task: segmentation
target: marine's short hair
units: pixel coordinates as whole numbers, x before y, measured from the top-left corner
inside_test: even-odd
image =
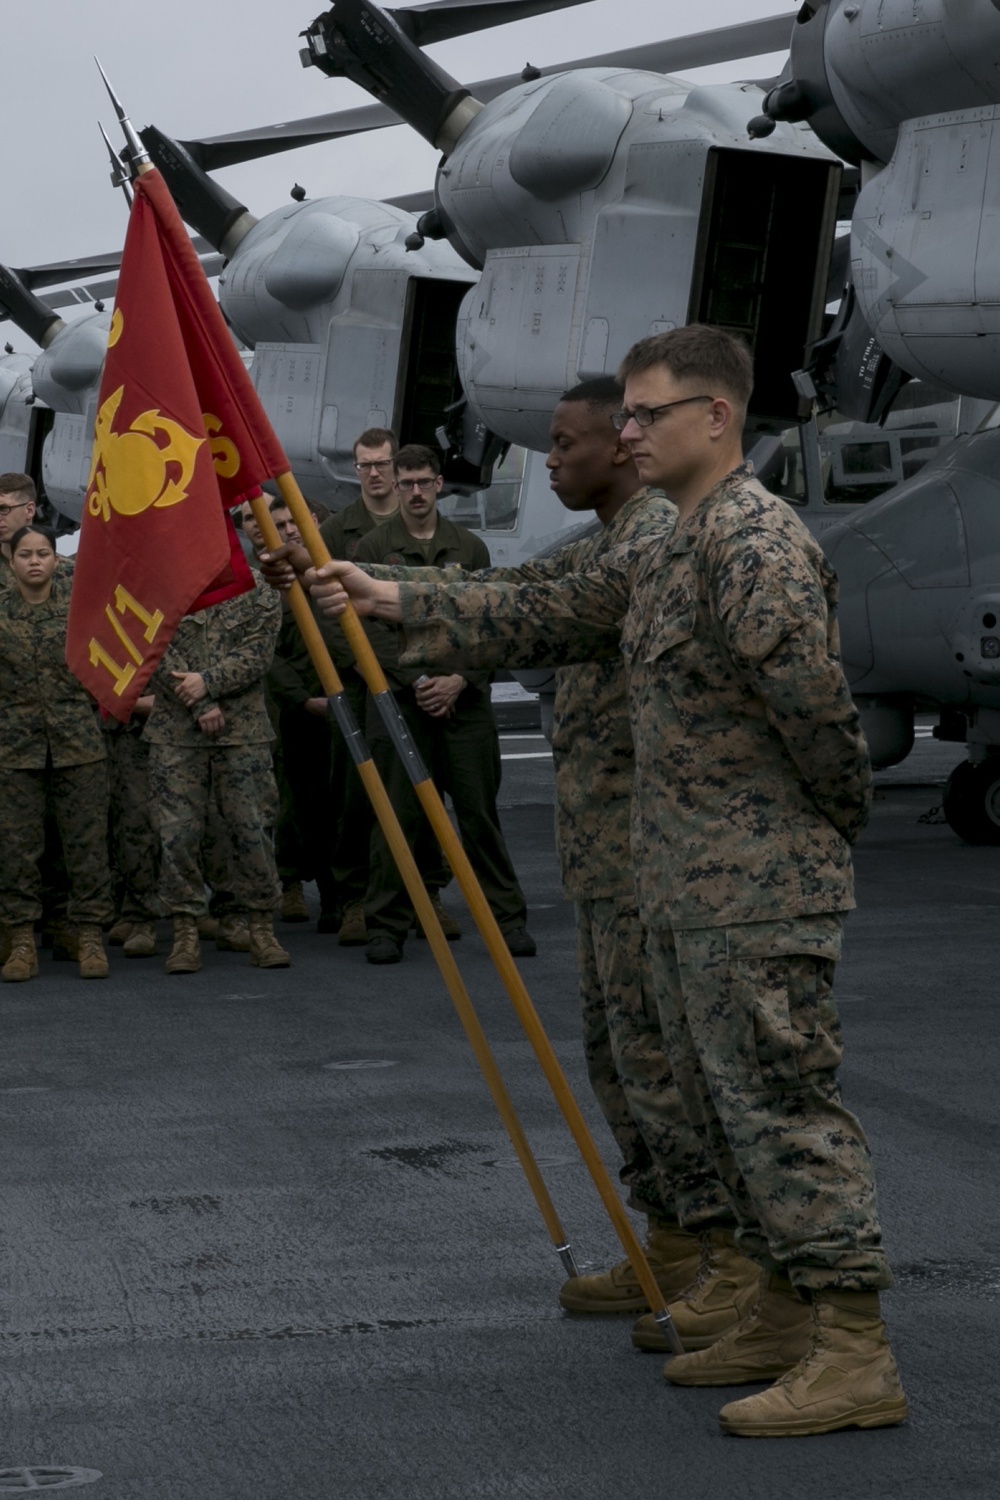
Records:
[[[439,456],[431,447],[419,444],[406,444],[395,453],[393,461],[394,471],[397,476],[402,469],[415,470],[430,468],[436,477],[441,474],[441,464]]]
[[[565,391],[560,398],[560,402],[587,404],[588,408],[596,413],[620,410],[624,395],[623,386],[615,376],[606,375],[581,382]]]
[[[25,501],[37,503],[37,491],[35,483],[31,476],[23,472],[16,471],[0,474],[0,495],[22,495]]]
[[[399,447],[398,438],[392,430],[385,428],[373,427],[366,430],[355,439],[352,450],[352,455],[356,458],[358,448],[362,446],[371,449],[376,449],[388,444],[393,455],[395,455]]]
[[[710,388],[709,394],[719,390],[733,399],[734,405],[745,411],[754,383],[753,360],[749,348],[742,339],[721,328],[700,324],[689,325],[651,336],[634,344],[626,355],[617,373],[622,385],[632,375],[657,366],[664,366],[675,379],[703,383]]]

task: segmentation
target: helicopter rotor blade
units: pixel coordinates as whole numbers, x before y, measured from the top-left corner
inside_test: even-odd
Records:
[[[590,2],[592,0],[431,0],[431,2],[403,9],[387,8],[388,12],[412,42],[420,46],[427,45],[564,8]]]
[[[539,68],[542,77],[582,68],[607,67],[668,73],[787,50],[795,18],[788,13],[681,37]],[[201,139],[189,139],[181,142],[204,170],[210,171],[313,144],[400,124],[398,115],[386,105],[377,104]],[[474,97],[486,103],[523,81],[519,74],[478,81],[469,86]]]

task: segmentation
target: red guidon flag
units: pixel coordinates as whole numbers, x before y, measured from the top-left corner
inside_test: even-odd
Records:
[[[227,511],[259,493],[262,480],[288,472],[289,464],[271,428],[163,179],[152,169],[137,178],[99,395],[94,447],[74,576],[66,646],[67,665],[98,701],[114,717],[126,720],[184,615],[250,589],[254,582]]]

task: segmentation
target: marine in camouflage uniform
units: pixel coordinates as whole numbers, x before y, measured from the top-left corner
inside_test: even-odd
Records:
[[[29,605],[14,583],[0,591],[0,753],[6,777],[0,814],[0,921],[12,928],[36,922],[42,916],[42,882],[39,865],[44,853],[46,811],[52,811],[59,832],[70,885],[68,917],[76,925],[100,927],[113,915],[107,845],[108,785],[105,746],[94,702],[65,665],[65,638],[72,572],[58,562],[47,601]]]
[[[272,842],[277,800],[270,750],[273,733],[264,702],[263,679],[272,658],[281,618],[280,600],[259,577],[253,590],[183,618],[153,678],[156,700],[144,734],[150,745],[150,791],[161,842],[161,897],[174,916],[203,917],[207,911],[200,848],[212,798],[227,829],[232,853],[231,886],[239,910],[271,913],[280,897]],[[198,672],[204,680],[208,695],[188,709],[176,695],[172,672]],[[226,721],[217,735],[204,734],[197,721],[213,708],[220,708]]]
[[[42,941],[46,946],[51,936],[54,958],[72,958],[75,941],[66,926],[69,885],[55,818],[50,811],[46,816],[45,849],[40,862],[43,909],[42,926]],[[0,598],[7,588],[16,589],[13,571],[6,553],[7,543],[2,538],[15,532],[35,510],[33,501],[30,513],[27,507],[15,510],[6,518],[0,517]],[[59,555],[56,572],[62,577],[71,578],[75,559]],[[19,496],[6,493],[2,487],[4,476],[0,476],[0,502],[15,504]],[[27,476],[6,476],[8,480]]]
[[[710,1148],[741,1224],[740,1244],[763,1263],[781,1265],[800,1288],[878,1289],[892,1283],[880,1238],[868,1146],[859,1124],[842,1105],[835,1073],[842,1052],[831,978],[840,950],[842,914],[854,906],[850,848],[866,822],[872,781],[866,746],[839,660],[835,578],[818,545],[784,503],[769,495],[745,465],[727,477],[673,533],[620,546],[593,572],[542,585],[400,586],[409,663],[542,666],[622,648],[637,762],[632,834],[638,889],[668,1050],[688,1116]]]
[[[553,709],[552,747],[555,772],[555,830],[564,894],[575,903],[584,1045],[590,1082],[624,1159],[620,1174],[633,1209],[694,1231],[733,1223],[731,1210],[708,1156],[687,1121],[666,1055],[645,948],[645,934],[637,903],[630,838],[630,817],[635,771],[624,667],[617,652],[614,658],[557,668]],[[533,584],[591,571],[609,554],[662,536],[674,524],[675,508],[662,496],[643,487],[597,533],[572,543],[552,556],[474,576],[475,580]]]

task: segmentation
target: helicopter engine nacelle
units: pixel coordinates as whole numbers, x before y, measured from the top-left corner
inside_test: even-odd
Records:
[[[852,227],[853,278],[862,315],[884,352],[913,375],[977,397],[1000,399],[1000,260],[997,256],[994,227],[1000,215],[1000,182],[995,165],[1000,149],[1000,106],[909,120],[901,126],[891,164],[866,184],[857,202]]]
[[[255,351],[250,373],[297,476],[312,497],[337,506],[357,497],[357,480],[353,465],[353,441],[367,426],[390,427],[404,439],[440,447],[438,431],[458,429],[455,409],[462,403],[454,350],[455,327],[461,301],[476,275],[447,244],[428,243],[414,252],[404,244],[417,227],[413,216],[387,204],[340,196],[292,205],[261,218],[239,243],[219,282],[220,306],[237,335]],[[477,444],[475,434],[460,434],[443,465],[450,480],[481,483],[490,461],[490,433]]]
[[[487,427],[524,446],[545,450],[550,414],[563,390],[581,380],[612,373],[634,341],[697,320],[742,333],[755,353],[756,385],[750,413],[759,426],[795,421],[799,402],[789,377],[821,328],[841,166],[808,131],[789,125],[750,145],[746,125],[760,110],[761,93],[753,84],[701,89],[655,74],[596,67],[525,84],[483,106],[439,169],[436,187],[439,219],[460,251],[484,268],[480,282],[465,298],[459,326],[459,369],[466,394]]]
[[[895,148],[897,131],[904,120],[990,105],[997,101],[996,57],[1000,54],[1000,8],[989,0],[853,0],[812,0],[800,10],[793,28],[788,73],[767,96],[764,109],[774,121],[807,120],[820,138],[847,161],[888,162]]]

